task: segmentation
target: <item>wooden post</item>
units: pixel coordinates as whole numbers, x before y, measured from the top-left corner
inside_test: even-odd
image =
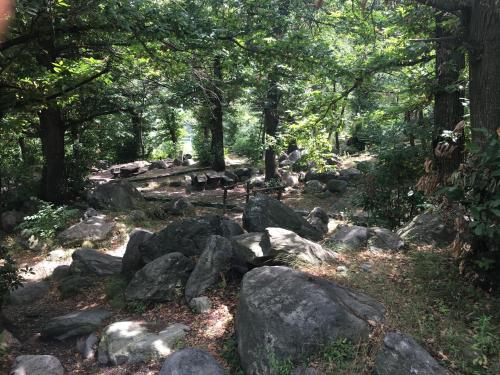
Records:
[[[223,194],[223,216],[225,215],[226,211],[226,205],[227,197],[228,193],[227,188],[225,185],[223,188],[224,189]]]
[[[248,203],[250,194],[250,183],[251,182],[247,181],[246,186],[246,198],[245,202]]]

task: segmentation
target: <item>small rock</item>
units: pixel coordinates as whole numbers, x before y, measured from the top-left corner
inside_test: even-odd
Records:
[[[304,190],[304,193],[315,194],[324,192],[326,189],[326,185],[323,183],[317,180],[311,180],[306,182]]]
[[[22,286],[15,289],[10,292],[8,300],[10,304],[17,305],[22,305],[31,303],[42,298],[46,296],[50,288],[50,284],[45,281],[40,281],[38,282],[27,283]]]
[[[144,198],[140,192],[130,183],[126,181],[113,181],[99,185],[92,191],[88,195],[88,200],[89,204],[96,208],[103,208],[113,210],[128,210],[136,208],[144,203]]]
[[[60,361],[55,357],[51,355],[22,355],[17,357],[11,370],[10,375],[64,375],[64,369]]]
[[[70,266],[68,265],[62,265],[55,268],[52,274],[52,279],[58,281],[59,281],[67,277],[71,274]]]
[[[335,246],[341,249],[352,250],[359,250],[367,246],[368,236],[368,231],[366,227],[356,226],[343,225],[339,225],[331,239],[328,241]]]
[[[368,262],[364,262],[366,263],[362,263],[360,266],[361,269],[366,272],[372,272],[373,264],[372,264]]]
[[[348,272],[348,268],[346,266],[342,265],[340,266],[339,266],[335,269],[339,272],[342,273],[346,273]]]
[[[225,375],[226,373],[222,367],[215,360],[210,354],[202,350],[194,348],[187,348],[176,352],[167,357],[160,371],[159,375]]]
[[[340,170],[340,178],[347,179],[347,180],[351,179],[355,179],[361,176],[362,174],[362,172],[355,168],[348,168],[346,169]]]
[[[112,315],[109,311],[98,309],[93,310],[83,310],[77,311],[61,316],[53,318],[44,325],[40,333],[43,339],[53,339],[64,340],[70,337],[83,335],[91,333],[100,327],[104,320]]]
[[[453,224],[447,224],[441,214],[437,212],[427,211],[418,215],[408,224],[404,227],[400,229],[397,233],[402,239],[419,243],[443,245],[448,245],[455,239],[455,232],[453,228]]]
[[[80,337],[77,341],[77,351],[81,354],[82,358],[86,360],[94,358],[97,347],[98,339],[97,335],[94,332],[87,337]]]
[[[107,276],[120,273],[122,265],[122,258],[117,257],[102,253],[94,249],[89,249],[79,248],[72,255],[71,272],[75,274],[94,274],[98,276]]]
[[[329,220],[328,214],[323,209],[319,207],[315,207],[309,214],[307,218],[307,221],[315,228],[324,235],[328,232],[328,228]]]
[[[145,212],[141,210],[132,210],[129,214],[129,218],[134,222],[139,222],[143,221],[147,219],[147,216]]]
[[[206,313],[207,312],[212,308],[212,304],[209,298],[204,296],[193,298],[192,298],[190,302],[189,301],[189,306],[192,310],[194,312],[198,314]]]
[[[344,193],[347,189],[348,184],[346,181],[342,180],[334,179],[332,179],[327,182],[327,188],[330,192],[335,193]]]
[[[226,238],[231,239],[232,237],[240,235],[244,233],[244,231],[242,227],[235,221],[231,219],[227,218],[223,218],[221,221],[221,235]]]
[[[405,246],[404,242],[397,234],[393,232],[388,229],[376,227],[373,227],[369,229],[368,249],[373,252],[384,251],[397,251],[402,250]]]
[[[167,212],[172,215],[176,215],[179,216],[184,215],[184,216],[189,214],[190,213],[194,212],[194,206],[185,198],[181,197],[173,200],[167,203],[165,207],[166,212]]]
[[[72,244],[76,243],[80,244],[84,241],[103,241],[109,236],[115,227],[116,223],[113,221],[106,221],[105,217],[104,215],[90,217],[89,219],[73,225],[57,235],[57,239],[63,244]]]
[[[104,329],[98,349],[98,360],[101,365],[109,364],[116,365],[129,364],[157,360],[165,358],[175,350],[180,341],[185,337],[189,327],[180,323],[173,324],[157,334],[150,332],[143,322],[129,321],[122,321],[113,323]]]
[[[94,217],[99,215],[98,211],[93,208],[89,207],[85,212],[83,216],[85,220],[90,219],[88,218]]]
[[[22,345],[20,341],[12,335],[9,331],[4,329],[4,330],[0,332],[0,352],[5,352],[15,348],[20,348]]]
[[[375,362],[374,375],[399,375],[403,374],[428,375],[447,375],[451,374],[446,369],[439,365],[435,359],[417,343],[411,337],[399,332],[390,332],[384,338],[383,344],[378,353]]]
[[[15,230],[16,227],[22,222],[24,218],[24,214],[22,212],[13,210],[11,211],[7,211],[2,213],[0,217],[1,227],[4,232],[9,233]]]

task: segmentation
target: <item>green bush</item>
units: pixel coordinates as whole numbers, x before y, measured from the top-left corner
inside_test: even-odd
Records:
[[[33,271],[29,268],[19,269],[16,263],[11,256],[6,248],[0,245],[0,306],[3,305],[4,298],[7,296],[8,292],[21,286],[24,279],[22,276],[22,273],[29,273]]]
[[[392,147],[378,149],[378,160],[376,164],[364,166],[366,172],[361,181],[356,199],[358,204],[369,214],[371,223],[394,228],[403,224],[413,217],[424,202],[423,195],[414,188],[416,181],[423,173],[423,153],[417,148],[404,145],[396,145]]]
[[[54,238],[56,233],[61,230],[66,228],[69,224],[77,219],[79,215],[79,210],[69,208],[66,206],[61,206],[57,207],[50,203],[42,201],[37,199],[33,199],[39,207],[38,211],[33,215],[25,217],[23,222],[18,227],[18,229],[28,232],[28,234],[33,235],[41,239],[48,240]]]

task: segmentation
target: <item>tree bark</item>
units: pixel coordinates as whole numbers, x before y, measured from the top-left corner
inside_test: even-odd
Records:
[[[143,132],[142,127],[142,119],[140,114],[136,112],[132,112],[131,118],[132,126],[132,132],[134,135],[134,139],[132,153],[133,153],[132,157],[132,161],[142,159],[144,156]]]
[[[40,130],[40,137],[42,145],[42,151],[44,159],[44,163],[41,182],[40,195],[43,200],[55,203],[61,203],[64,199],[65,193],[64,188],[65,166],[65,143],[64,137],[66,128],[62,116],[60,108],[55,104],[50,104],[39,112]]]
[[[264,112],[264,124],[265,134],[269,137],[273,139],[276,137],[279,121],[278,107],[280,98],[279,91],[276,80],[273,77],[269,76],[268,80],[269,84]],[[274,144],[268,144],[265,151],[265,180],[268,181],[277,177],[276,169],[277,169],[275,148]]]
[[[226,163],[224,159],[224,135],[222,101],[222,91],[219,86],[222,82],[222,62],[220,56],[216,56],[214,59],[213,68],[213,72],[215,81],[212,90],[209,94],[211,107],[210,120],[210,126],[211,140],[210,149],[212,153],[212,168],[217,171],[222,171],[226,169]]]
[[[471,47],[469,62],[470,76],[470,104],[472,133],[473,141],[482,147],[500,126],[500,11],[497,4],[497,0],[474,0],[469,12],[469,38],[468,43]],[[477,131],[477,129],[484,129],[486,134]]]
[[[437,81],[437,88],[435,93],[434,114],[433,147],[443,141],[442,134],[444,130],[453,130],[459,122],[463,120],[464,113],[464,109],[460,99],[463,93],[459,88],[460,73],[465,68],[465,56],[458,41],[448,38],[453,35],[442,26],[448,18],[443,13],[439,12],[436,17],[436,37],[439,41],[436,50],[436,64],[435,68]],[[445,183],[447,178],[457,169],[463,160],[464,143],[463,130],[459,135],[457,139],[453,144],[454,150],[448,155],[441,157],[436,156],[434,151],[436,165],[439,177],[442,183]],[[447,143],[452,143],[448,139]]]

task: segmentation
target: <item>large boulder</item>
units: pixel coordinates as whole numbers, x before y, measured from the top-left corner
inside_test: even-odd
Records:
[[[365,227],[359,226],[339,225],[333,235],[328,242],[332,244],[336,248],[343,250],[359,250],[367,246],[368,238],[368,229]]]
[[[375,227],[371,227],[369,230],[368,249],[375,252],[382,251],[398,251],[402,250],[405,246],[404,241],[395,233],[390,230],[385,228]]]
[[[93,216],[85,220],[71,226],[57,235],[57,239],[63,244],[80,244],[87,240],[92,241],[101,241],[107,239],[115,227],[116,223],[113,221],[106,221],[105,215],[101,215],[97,216]]]
[[[229,239],[235,236],[237,236],[243,234],[244,232],[243,228],[234,220],[229,218],[222,218],[221,221],[221,235]]]
[[[322,263],[326,263],[333,262],[337,256],[334,252],[324,249],[321,245],[301,237],[294,232],[286,229],[274,227],[270,227],[265,229],[263,240],[263,247],[269,250],[270,263],[287,264],[293,265],[298,264],[318,265]]]
[[[397,232],[402,239],[413,242],[429,244],[447,245],[453,241],[455,237],[455,233],[452,225],[447,224],[444,219],[438,212],[427,211],[418,215],[408,224]]]
[[[71,273],[76,274],[94,274],[98,276],[107,276],[120,273],[122,265],[122,258],[109,255],[98,251],[99,250],[91,249],[81,248],[72,253],[72,258],[73,260],[70,266]]]
[[[16,358],[11,369],[10,375],[64,375],[64,369],[59,359],[51,355],[21,355]]]
[[[250,232],[262,232],[269,227],[278,227],[287,229],[293,231],[301,236],[312,240],[317,241],[322,239],[322,234],[309,223],[300,215],[291,208],[285,205],[279,201],[267,196],[259,195],[255,197],[251,197],[245,208],[243,215],[243,228]]]
[[[215,360],[210,354],[200,349],[194,348],[187,348],[176,352],[167,357],[160,371],[159,375],[225,375],[226,373],[224,370]]]
[[[142,229],[134,229],[131,233],[127,245],[122,261],[122,267],[121,272],[124,277],[128,280],[130,280],[136,272],[140,269],[145,266],[145,264],[142,257],[141,248],[144,242],[150,238],[153,234],[152,232]]]
[[[182,197],[173,200],[167,203],[165,207],[165,211],[170,214],[172,215],[181,216],[189,214],[194,212],[194,207],[186,198]]]
[[[173,352],[178,344],[185,336],[190,327],[179,323],[173,324],[157,334],[152,332],[145,326],[143,322],[131,321],[122,321],[113,323],[105,328],[100,341],[98,349],[98,359],[99,363],[104,365],[108,364],[117,365],[137,363],[163,359]]]
[[[61,316],[53,318],[44,325],[40,333],[42,339],[53,339],[64,340],[70,337],[85,335],[91,333],[100,328],[104,320],[112,315],[109,311],[98,309],[93,310],[85,310],[77,311]]]
[[[22,212],[13,210],[11,211],[7,211],[2,213],[0,217],[1,228],[4,232],[8,233],[13,231],[23,220],[25,215]]]
[[[50,284],[46,281],[40,281],[38,282],[27,283],[11,291],[9,294],[8,303],[15,305],[23,305],[31,303],[44,297],[48,292],[50,288]]]
[[[435,359],[417,343],[411,337],[399,332],[389,332],[384,338],[383,344],[378,353],[376,359],[373,375],[404,375],[408,374],[417,375],[446,375],[450,374],[445,368],[441,367]]]
[[[221,236],[214,235],[210,237],[207,242],[206,247],[198,261],[186,284],[185,291],[185,296],[187,301],[199,296],[206,290],[218,282],[222,274],[226,273],[230,268],[233,255],[231,242],[227,239]]]
[[[260,232],[251,232],[235,236],[231,238],[234,258],[233,257],[233,262],[238,265],[244,266],[251,265],[255,266],[260,265],[262,259],[267,259],[270,255],[270,249],[266,241],[263,241],[264,233]]]
[[[223,235],[220,216],[213,215],[208,215],[199,217],[180,220],[172,223],[162,230],[156,233],[143,243],[142,249],[143,259],[145,264],[165,254],[173,252],[180,252],[186,256],[201,255],[205,247],[208,238],[212,235]]]
[[[144,203],[144,198],[140,192],[130,183],[126,181],[112,181],[107,183],[98,185],[95,189],[88,194],[88,201],[90,205],[96,208],[123,211],[136,208]]]
[[[285,267],[274,266],[257,268],[247,273],[243,278],[235,327],[237,335],[240,362],[245,373],[257,375],[271,374],[271,362],[291,360],[296,361],[310,356],[339,339],[345,339],[355,342],[368,338],[372,326],[384,321],[385,310],[382,305],[371,297],[351,290],[330,281],[319,278]]]
[[[355,168],[347,168],[339,171],[340,176],[339,177],[346,180],[355,179],[361,176],[362,174],[363,173],[359,170]]]
[[[318,172],[314,170],[308,170],[305,176],[305,181],[317,180],[323,183],[327,183],[330,179],[338,178],[339,174],[337,171],[319,172]]]
[[[324,235],[326,235],[328,231],[329,217],[326,211],[319,207],[315,207],[309,214],[307,217],[307,220],[316,230]]]
[[[153,301],[170,301],[183,294],[184,287],[189,276],[194,267],[194,262],[179,252],[173,252],[165,255],[156,259],[137,271],[127,287],[125,291],[125,298],[128,300]]]

